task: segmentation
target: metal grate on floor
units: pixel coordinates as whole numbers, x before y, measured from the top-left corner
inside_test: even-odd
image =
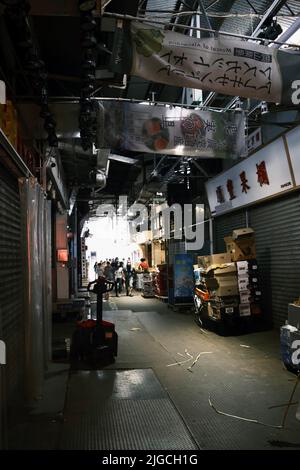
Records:
[[[108,450],[194,450],[199,448],[174,405],[151,369],[127,370],[76,371],[71,373],[69,381],[62,434],[60,449]]]

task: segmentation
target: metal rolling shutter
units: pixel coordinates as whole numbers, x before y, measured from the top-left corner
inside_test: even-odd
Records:
[[[262,282],[263,302],[266,314],[272,315],[274,327],[279,327],[283,324],[287,318],[287,309],[288,303],[300,297],[300,192],[254,207],[249,210],[249,225],[255,230],[257,255],[258,263],[261,274]]]
[[[246,227],[246,214],[245,210],[241,211],[238,211],[221,216],[214,218],[214,253],[221,253],[226,251],[226,245],[225,247],[224,237],[231,235],[233,230],[236,229]]]
[[[16,406],[22,397],[23,387],[24,361],[24,337],[23,314],[23,291],[21,246],[20,207],[18,185],[17,180],[13,178],[0,166],[0,317],[1,335],[6,344],[7,358],[7,362],[5,368],[6,396],[8,405]]]

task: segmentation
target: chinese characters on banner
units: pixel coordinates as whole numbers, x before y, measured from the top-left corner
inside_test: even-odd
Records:
[[[122,149],[140,152],[159,153],[175,155],[197,156],[207,158],[211,157],[228,158],[232,159],[244,156],[245,148],[245,135],[244,131],[245,119],[243,112],[230,111],[221,113],[220,112],[204,111],[179,107],[170,107],[112,101],[102,101],[105,110],[104,125],[104,137],[103,148]]]
[[[266,198],[280,193],[289,190],[293,187],[293,180],[285,147],[282,136],[265,147],[261,149],[223,173],[210,180],[206,183],[206,187],[210,208],[212,214],[219,214]]]

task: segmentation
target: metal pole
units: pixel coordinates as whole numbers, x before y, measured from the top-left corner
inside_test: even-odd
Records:
[[[199,7],[202,12],[206,23],[209,29],[213,29],[209,18],[206,13],[205,7],[204,6],[202,0],[199,0]],[[213,34],[207,34],[207,36],[213,36]],[[202,37],[205,37],[205,35],[202,35]]]
[[[246,228],[250,227],[249,226],[249,213],[247,209],[245,212],[245,218]]]
[[[210,245],[210,254],[212,255],[214,251],[214,245],[213,228],[213,220],[211,217],[209,220],[209,229]]]
[[[300,18],[297,18],[294,22],[280,37],[281,42],[285,42],[292,37],[294,33],[295,33],[299,30],[300,26]],[[279,44],[275,43],[274,43],[273,47],[275,48],[279,48],[280,46]]]
[[[97,326],[101,326],[102,325],[103,313],[103,294],[98,291],[97,294],[97,316],[96,314],[97,322]],[[99,284],[98,289],[100,286]]]

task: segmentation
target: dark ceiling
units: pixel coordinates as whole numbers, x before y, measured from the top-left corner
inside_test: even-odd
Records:
[[[47,85],[49,106],[56,122],[56,132],[59,144],[59,149],[70,190],[73,185],[78,185],[81,191],[81,199],[87,201],[93,192],[90,176],[96,165],[96,159],[92,153],[80,149],[79,127],[78,120],[80,109],[79,101],[82,91],[82,71],[83,51],[81,37],[81,23],[77,0],[42,0],[30,0],[28,14],[30,29],[40,57],[44,61],[47,74]],[[40,98],[32,84],[34,72],[28,70],[21,51],[16,41],[18,34],[13,20],[7,21],[5,10],[8,4],[24,2],[24,0],[0,0],[0,51],[2,58],[0,62],[0,77],[6,81],[9,93],[21,112],[34,137],[39,139],[46,136],[39,115]],[[203,0],[202,5],[210,15],[210,28],[247,35],[257,35],[257,29],[270,17],[278,15],[291,15],[288,17],[277,17],[284,31],[295,21],[291,14],[299,15],[300,11],[300,2],[295,0]],[[128,151],[124,156],[133,157],[137,160],[134,164],[111,160],[106,188],[97,194],[96,198],[108,196],[114,197],[119,194],[132,194],[132,198],[137,197],[142,187],[151,181],[155,167],[162,157],[151,154],[137,155]],[[191,20],[191,15],[175,18],[174,13],[198,10],[199,0],[113,0],[106,3],[105,12],[138,15],[161,15],[170,29],[178,30],[177,24],[187,24],[186,34]],[[176,103],[182,101],[182,88],[152,83],[137,77],[128,77],[128,83],[125,89],[109,87],[113,84],[120,85],[119,78],[115,78],[96,80],[93,98],[110,97],[143,100],[151,99],[154,95],[156,101]],[[107,68],[114,35],[103,30],[101,17],[95,15],[96,25],[95,34],[97,41],[97,68],[102,70]],[[205,174],[211,176],[222,170],[224,162],[201,159],[198,167],[193,166],[193,176],[203,183]],[[211,106],[222,107],[230,106],[232,97],[206,92],[203,96],[203,103]],[[159,175],[162,185],[174,165],[174,158],[167,157],[160,166]],[[247,17],[228,16],[217,17],[217,13],[221,14],[244,13]],[[209,27],[207,20],[201,15],[201,27]],[[178,178],[174,171],[170,178]],[[250,17],[250,13],[257,15]]]

